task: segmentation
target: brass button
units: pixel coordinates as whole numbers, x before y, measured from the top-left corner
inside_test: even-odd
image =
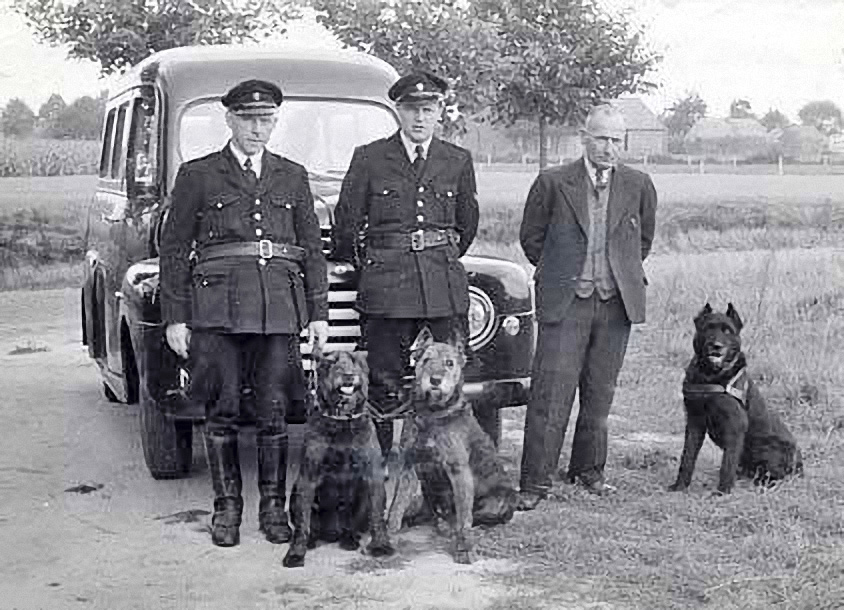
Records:
[[[255,230],[256,237],[257,236],[261,237],[263,233],[262,229],[259,228]]]
[[[260,221],[262,218],[262,216],[260,212],[253,214],[253,218],[257,221]]]
[[[418,222],[423,222],[425,216],[419,215],[418,214],[416,218]]]
[[[255,205],[260,205],[261,203],[260,199],[258,198],[256,198],[255,203]]]
[[[424,206],[424,202],[421,200],[417,200],[416,204],[418,205],[416,206],[422,207]]]
[[[418,188],[418,192],[422,193],[423,191],[424,193],[424,188],[423,186],[419,186]]]
[[[223,206],[222,202],[218,202],[216,207],[219,209],[221,209]]]

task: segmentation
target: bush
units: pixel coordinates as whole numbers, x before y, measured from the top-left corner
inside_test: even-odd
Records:
[[[100,147],[98,141],[55,140],[0,138],[0,177],[61,176],[65,175],[96,174]]]

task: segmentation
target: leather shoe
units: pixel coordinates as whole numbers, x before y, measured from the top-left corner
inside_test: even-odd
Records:
[[[571,480],[571,482],[581,487],[591,494],[600,496],[614,492],[617,488],[601,480],[588,481],[578,477]]]
[[[519,491],[516,507],[516,511],[529,511],[535,509],[539,502],[544,499],[544,495],[535,492],[523,491]]]

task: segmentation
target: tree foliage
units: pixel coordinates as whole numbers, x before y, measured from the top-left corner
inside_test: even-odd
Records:
[[[4,135],[18,137],[27,136],[32,133],[35,126],[36,116],[32,109],[20,98],[12,98],[7,103],[2,113],[2,131]]]
[[[735,99],[730,103],[729,114],[730,118],[744,119],[745,118],[756,118],[751,109],[751,103],[745,99]]]
[[[283,19],[290,17],[295,9],[290,4],[277,4],[269,0],[246,0],[235,6],[227,0],[69,0],[17,0],[17,9],[25,18],[40,40],[47,43],[70,45],[69,57],[98,61],[104,74],[118,72],[137,63],[154,52],[178,46],[239,42],[253,37],[258,31],[266,29],[278,30]]]
[[[320,22],[346,44],[380,57],[402,72],[420,68],[430,69],[452,80],[456,101],[464,114],[509,125],[521,119],[538,122],[541,144],[540,158],[544,165],[545,124],[570,124],[583,116],[594,102],[653,87],[645,78],[661,58],[647,48],[642,33],[621,17],[613,17],[601,9],[596,0],[495,0],[312,0]]]
[[[831,101],[825,100],[823,101],[812,101],[803,106],[799,112],[798,115],[803,125],[814,126],[821,132],[827,135],[840,132],[844,126],[844,117],[842,117],[842,111]]]
[[[777,109],[769,109],[767,113],[760,119],[760,123],[769,131],[776,129],[783,129],[791,124],[791,122],[786,115]]]

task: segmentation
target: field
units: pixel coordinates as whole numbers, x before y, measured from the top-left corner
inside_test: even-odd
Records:
[[[99,156],[100,145],[98,141],[75,140],[25,139],[5,138],[0,134],[0,177],[49,176],[83,175],[96,173]]]
[[[647,324],[635,328],[611,415],[608,477],[619,490],[612,496],[597,499],[561,483],[548,501],[505,526],[478,533],[478,551],[485,557],[515,557],[523,568],[506,577],[512,596],[495,608],[575,608],[579,599],[591,599],[593,608],[831,609],[844,607],[844,365],[840,346],[844,340],[844,176],[684,175],[657,172],[654,177],[660,200],[654,255],[645,264],[650,281]],[[681,495],[664,491],[675,476],[684,427],[679,386],[691,348],[692,317],[707,300],[720,309],[733,302],[745,320],[744,340],[752,372],[773,409],[781,413],[802,444],[807,474],[764,491],[742,483],[729,498],[713,498],[720,454],[707,442],[689,492]],[[0,181],[0,236],[7,240],[14,230],[63,238],[82,248],[94,181],[89,177]],[[524,261],[517,242],[521,208],[534,174],[478,170],[482,223],[474,250]],[[78,283],[78,265],[65,253],[45,266],[14,252],[0,279],[0,289]],[[516,477],[524,408],[506,410],[502,454]],[[568,441],[559,465],[567,464]]]

